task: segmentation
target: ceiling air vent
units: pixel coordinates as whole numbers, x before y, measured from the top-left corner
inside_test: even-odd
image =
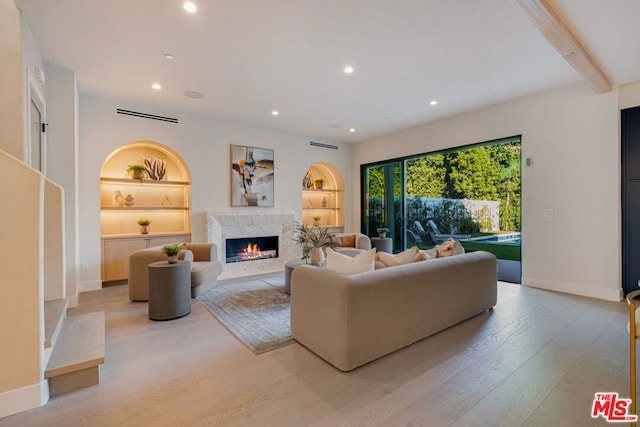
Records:
[[[154,115],[146,113],[123,109],[117,108],[115,113],[126,115],[143,118],[173,123],[178,123],[178,119],[176,118],[162,116]]]
[[[331,149],[338,150],[339,148],[338,146],[327,144],[310,141],[309,144],[309,145],[318,147]]]

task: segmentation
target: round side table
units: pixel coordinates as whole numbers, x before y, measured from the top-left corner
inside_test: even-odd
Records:
[[[298,260],[290,260],[285,263],[285,283],[284,287],[285,293],[290,294],[291,284],[291,276],[293,271],[297,266],[306,264],[303,260],[296,259]]]
[[[371,240],[372,246],[375,247],[377,252],[380,252],[393,253],[393,242],[391,238],[386,238],[372,237]]]
[[[190,282],[191,264],[189,261],[181,260],[174,264],[170,264],[166,261],[162,261],[150,263],[148,267],[149,287],[149,318],[152,320],[169,320],[179,318],[188,315],[191,310],[191,299]]]

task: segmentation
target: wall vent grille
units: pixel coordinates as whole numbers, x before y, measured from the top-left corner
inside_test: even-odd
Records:
[[[162,116],[156,115],[140,112],[129,110],[117,108],[115,113],[126,115],[143,118],[173,123],[178,123],[178,119],[176,118]]]
[[[309,144],[309,145],[318,147],[331,149],[338,150],[339,148],[338,146],[327,144],[310,141]]]

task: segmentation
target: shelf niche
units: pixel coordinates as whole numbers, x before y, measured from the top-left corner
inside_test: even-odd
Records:
[[[341,175],[333,165],[326,163],[316,163],[309,168],[305,176],[302,180],[302,220],[305,225],[314,226],[314,217],[320,217],[320,226],[329,228],[334,232],[342,232],[344,229],[344,183]],[[323,180],[322,186],[318,185],[317,180]]]
[[[171,149],[154,141],[136,141],[120,146],[104,162],[100,175],[101,237],[135,235],[142,236],[139,231],[137,222],[142,216],[151,220],[151,234],[167,234],[174,233],[183,235],[191,232],[191,175],[183,159]],[[147,175],[142,179],[131,179],[127,173],[128,166],[135,164],[144,165],[144,158],[160,159],[164,164],[166,172],[162,180],[153,180]],[[133,199],[133,204],[128,207],[126,199],[129,194]]]

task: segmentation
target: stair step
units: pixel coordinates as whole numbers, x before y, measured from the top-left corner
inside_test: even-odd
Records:
[[[49,396],[54,396],[94,385],[99,383],[99,365],[104,364],[105,334],[105,315],[103,311],[67,317],[63,324],[44,375],[49,381]]]
[[[58,336],[63,322],[66,316],[67,300],[65,299],[60,299],[56,300],[46,301],[44,303],[45,340],[44,344],[45,348],[51,348]]]

